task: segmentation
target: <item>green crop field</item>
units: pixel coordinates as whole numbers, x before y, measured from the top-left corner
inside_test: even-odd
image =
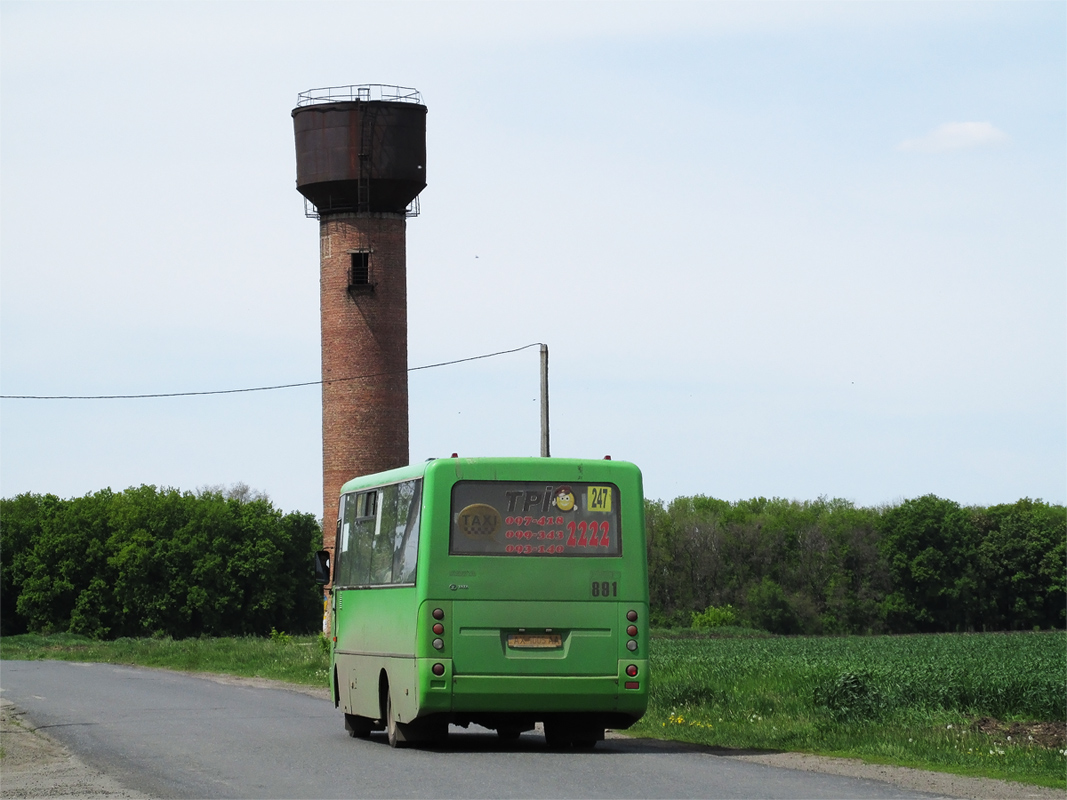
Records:
[[[863,757],[871,760],[1066,787],[1067,745],[1062,739],[1067,711],[1067,632],[845,637],[654,639],[651,653],[653,678],[649,712],[633,732],[723,747],[800,751]]]

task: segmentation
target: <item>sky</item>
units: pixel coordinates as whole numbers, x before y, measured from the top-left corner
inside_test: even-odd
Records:
[[[416,88],[427,107],[427,187],[407,228],[409,365],[416,368],[545,342],[550,350],[551,455],[630,460],[642,467],[647,498],[839,498],[872,507],[932,493],[965,505],[1067,500],[1067,9],[1064,3],[312,2],[0,2],[0,395],[106,395],[214,391],[319,380],[318,228],[297,192],[291,111],[301,90],[375,82]],[[285,510],[321,513],[321,392],[313,385],[272,391],[137,400],[0,400],[0,497],[32,492],[69,497],[145,484],[186,490],[244,482]],[[410,373],[410,458],[539,454],[539,353],[533,349]]]

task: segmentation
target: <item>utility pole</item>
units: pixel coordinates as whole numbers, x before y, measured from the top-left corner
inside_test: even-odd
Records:
[[[548,377],[548,345],[541,343],[540,348],[541,388],[541,457],[550,457],[549,432],[549,400]]]

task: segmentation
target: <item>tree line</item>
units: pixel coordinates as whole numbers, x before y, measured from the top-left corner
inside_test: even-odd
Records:
[[[678,627],[743,624],[781,634],[841,634],[988,631],[1065,627],[1067,612],[1067,508],[1028,499],[1005,505],[967,507],[929,494],[892,507],[862,508],[843,500],[801,501],[759,498],[732,503],[704,496],[682,497],[668,503],[646,501],[652,625]]]
[[[308,632],[321,627],[322,593],[313,580],[311,561],[323,538],[315,516],[304,513],[282,513],[264,496],[239,483],[229,490],[212,486],[196,493],[145,486],[114,493],[110,488],[74,500],[28,493],[0,501],[0,635],[34,632],[70,632],[98,638],[168,636],[181,639],[193,636],[268,635],[271,631]]]
[[[781,634],[834,634],[936,632],[1064,627],[1067,617],[1067,518],[1064,507],[1025,499],[1009,505],[970,508],[929,494],[892,507],[864,508],[843,500],[802,501],[760,498],[730,502],[703,496],[682,497],[668,503],[645,501],[652,624],[657,627],[745,625]],[[323,538],[314,515],[277,511],[266,496],[240,484],[230,488],[206,487],[196,493],[145,486],[114,493],[109,488],[74,500],[28,493],[0,501],[0,634],[64,631],[99,637],[264,635],[272,631],[307,632],[321,625],[322,596],[313,579],[311,561]]]

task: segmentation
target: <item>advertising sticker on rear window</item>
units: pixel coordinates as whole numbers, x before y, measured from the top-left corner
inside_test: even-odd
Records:
[[[456,555],[566,556],[618,556],[621,552],[618,489],[615,485],[579,483],[560,484],[490,481],[460,481],[453,486],[451,508],[450,553]]]

